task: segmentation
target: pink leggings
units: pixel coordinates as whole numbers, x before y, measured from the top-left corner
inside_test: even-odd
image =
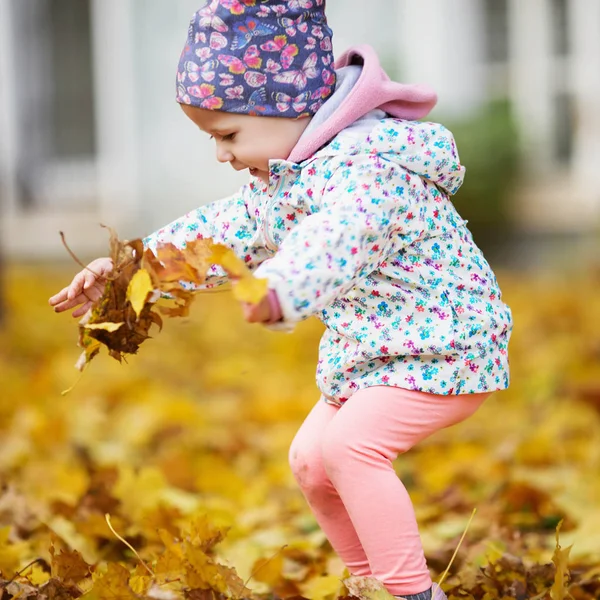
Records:
[[[432,583],[427,567],[412,504],[406,489],[398,478],[392,464],[396,457],[436,431],[462,421],[474,413],[490,394],[443,396],[384,386],[378,386],[358,391],[340,408],[320,400],[308,416],[295,437],[290,450],[290,463],[296,479],[322,530],[352,575],[376,577],[394,595],[415,594],[428,590]]]

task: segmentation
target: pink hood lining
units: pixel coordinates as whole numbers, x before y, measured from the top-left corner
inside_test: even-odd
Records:
[[[341,131],[373,109],[381,109],[393,117],[408,120],[415,120],[425,117],[433,108],[437,101],[437,94],[429,86],[420,84],[404,84],[392,81],[381,67],[377,54],[371,46],[365,44],[348,49],[333,65],[338,69],[353,64],[363,64],[362,72],[357,82],[340,106],[326,121],[311,134],[302,139],[292,150],[287,160],[297,163],[307,159]]]

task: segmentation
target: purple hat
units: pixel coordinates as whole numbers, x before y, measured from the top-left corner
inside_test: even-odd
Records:
[[[278,117],[295,118],[314,114],[334,90],[336,79],[333,63],[332,34],[325,17],[325,0],[206,0],[204,6],[194,15],[190,24],[187,42],[180,59],[177,78],[177,102],[197,107],[233,113]]]

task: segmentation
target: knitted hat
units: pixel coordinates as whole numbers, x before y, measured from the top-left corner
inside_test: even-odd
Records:
[[[187,42],[180,59],[177,77],[177,102],[201,108],[241,114],[294,118],[314,114],[335,89],[335,72],[333,67],[332,34],[325,17],[325,0],[206,0],[204,6],[194,15],[190,24]]]

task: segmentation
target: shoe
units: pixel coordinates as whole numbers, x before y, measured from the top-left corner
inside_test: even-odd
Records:
[[[446,595],[442,590],[437,583],[433,583],[431,590],[431,600],[448,600]]]

